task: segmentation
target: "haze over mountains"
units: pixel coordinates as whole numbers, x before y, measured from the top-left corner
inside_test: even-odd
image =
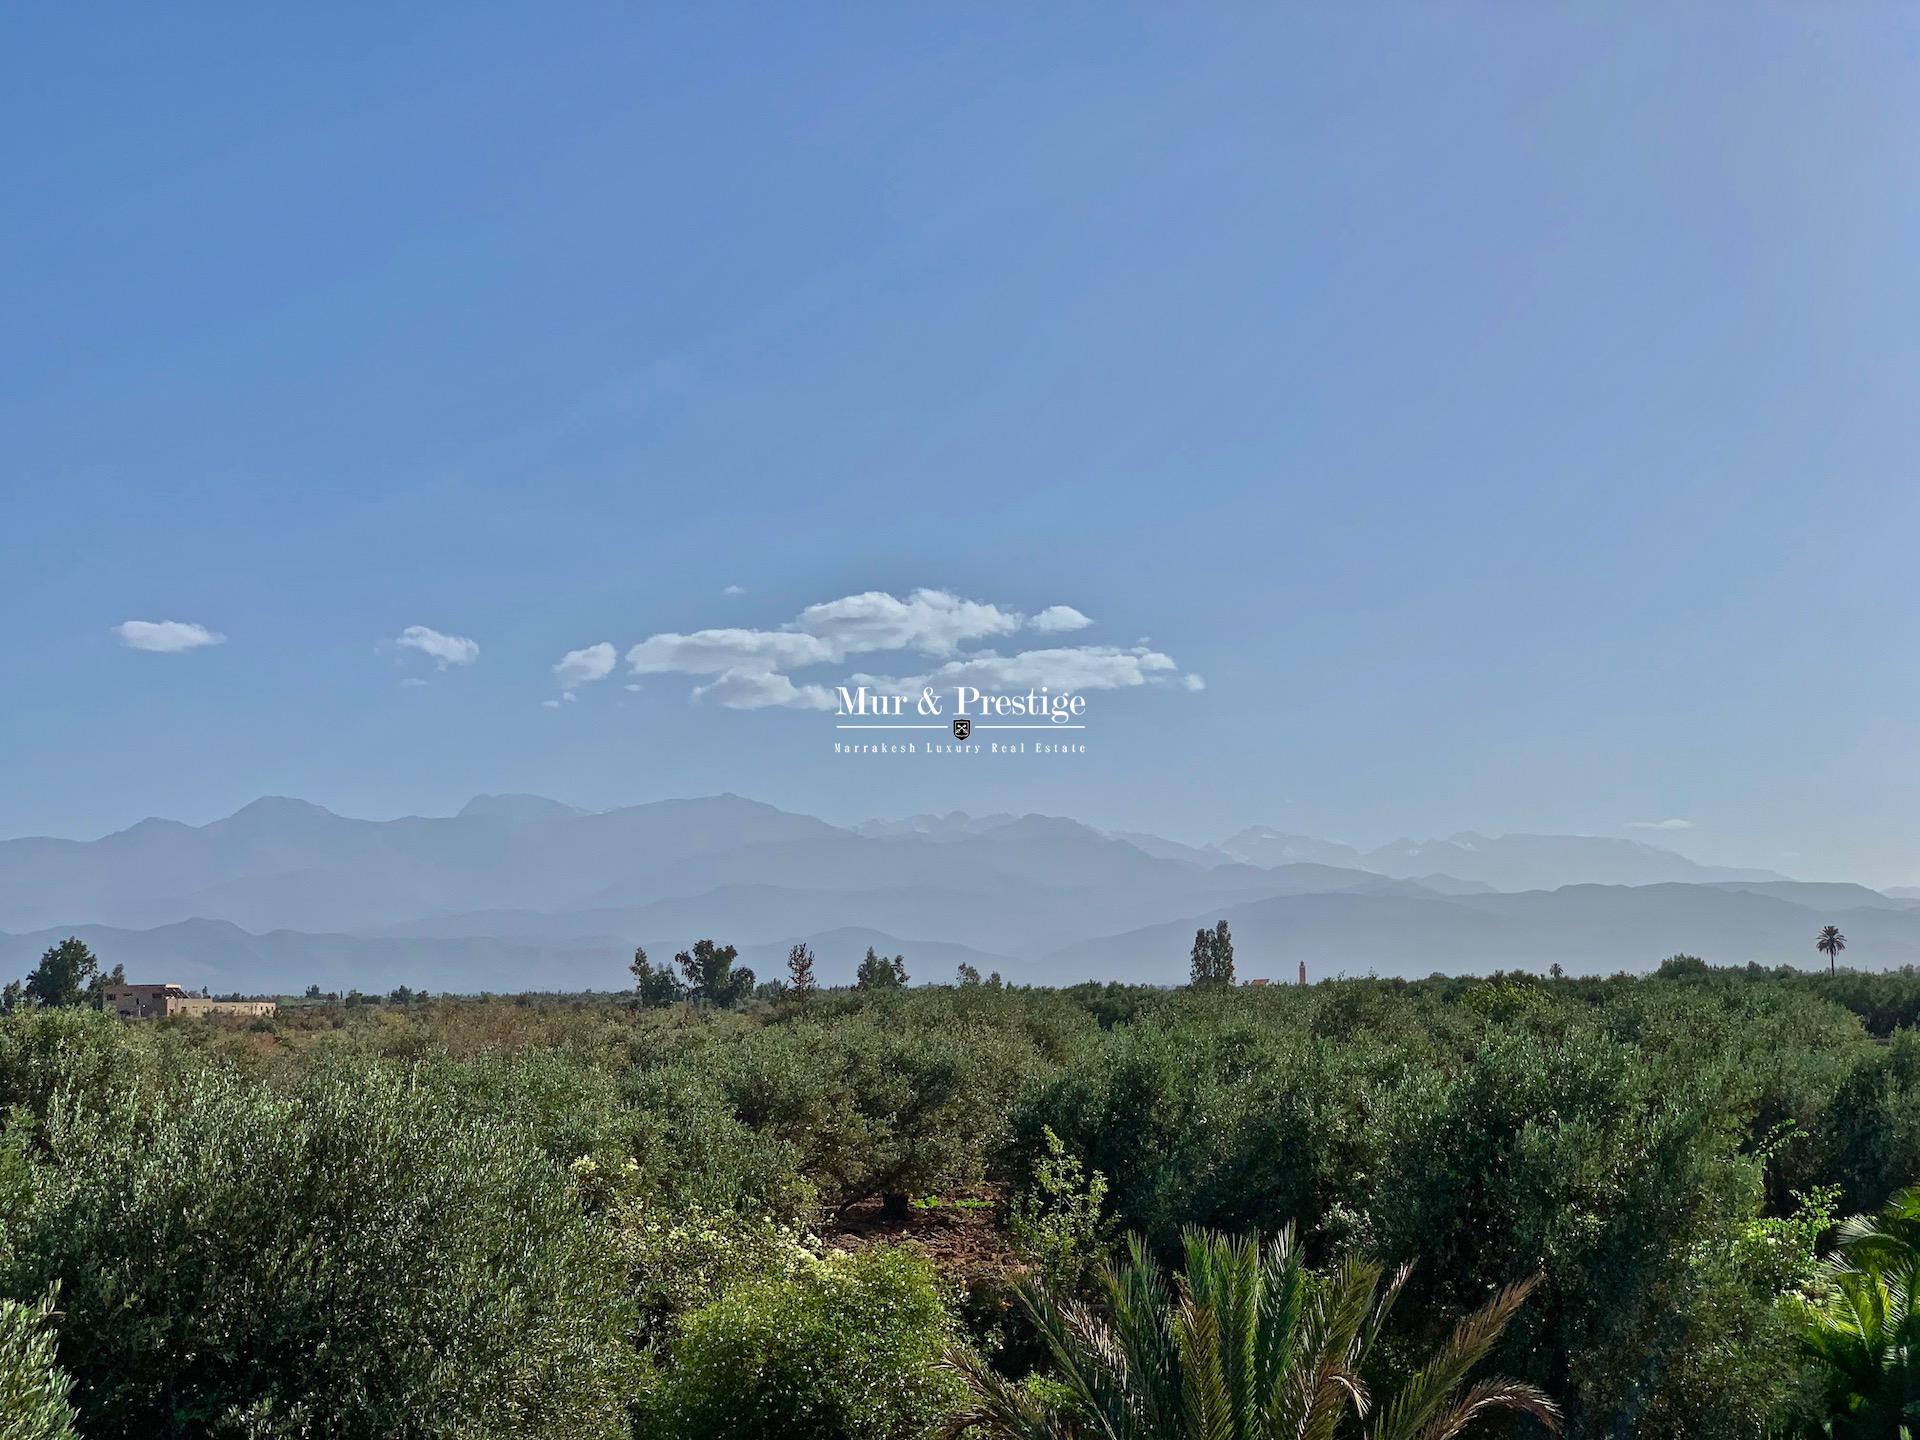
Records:
[[[588,812],[533,795],[479,796],[454,816],[371,821],[343,817],[303,801],[267,797],[204,827],[152,819],[94,841],[29,838],[0,842],[0,967],[18,975],[53,941],[75,932],[132,976],[231,991],[413,987],[455,991],[621,988],[636,943],[661,960],[703,935],[736,944],[763,979],[777,975],[790,944],[810,943],[828,984],[847,981],[866,946],[904,954],[917,980],[947,979],[962,960],[1019,982],[1182,981],[1193,930],[1224,916],[1234,928],[1241,977],[1370,973],[1411,975],[1561,964],[1573,972],[1645,968],[1680,950],[1723,963],[1815,963],[1812,941],[1821,924],[1839,923],[1851,941],[1847,959],[1871,968],[1920,962],[1920,899],[1849,885],[1799,883],[1765,871],[1709,868],[1654,846],[1604,837],[1466,834],[1368,849],[1256,827],[1203,847],[1037,815],[924,815],[844,827],[728,794]]]

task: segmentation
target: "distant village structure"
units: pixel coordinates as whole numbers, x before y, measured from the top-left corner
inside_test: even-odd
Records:
[[[277,1012],[277,1003],[273,1001],[223,1001],[190,995],[178,984],[110,984],[103,988],[105,1008],[128,1020],[181,1016],[224,1015],[242,1017],[269,1017]]]
[[[1242,982],[1245,987],[1264,987],[1274,983],[1268,978],[1251,978]],[[1298,966],[1298,984],[1304,986],[1308,984],[1307,968],[1303,959]]]

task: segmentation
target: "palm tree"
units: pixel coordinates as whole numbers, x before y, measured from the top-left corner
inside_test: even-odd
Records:
[[[1915,1303],[1920,1287],[1920,1186],[1898,1192],[1878,1216],[1857,1216],[1842,1224],[1837,1241],[1838,1254],[1828,1262],[1824,1276],[1829,1294],[1806,1309],[1801,1343],[1821,1364],[1827,1416],[1822,1432],[1836,1440],[1871,1440],[1920,1433],[1920,1309]]]
[[[1059,1299],[1042,1284],[1023,1287],[1022,1299],[1071,1399],[1058,1407],[1003,1379],[970,1353],[950,1357],[971,1392],[972,1404],[949,1426],[953,1435],[977,1425],[986,1435],[1016,1440],[1330,1440],[1346,1415],[1371,1422],[1366,1440],[1451,1440],[1478,1417],[1497,1411],[1522,1411],[1557,1431],[1559,1410],[1534,1387],[1502,1378],[1466,1382],[1534,1286],[1535,1280],[1509,1287],[1459,1325],[1426,1363],[1411,1374],[1387,1403],[1376,1408],[1359,1373],[1409,1272],[1405,1266],[1381,1290],[1382,1267],[1351,1257],[1323,1278],[1309,1272],[1289,1228],[1269,1245],[1202,1231],[1186,1232],[1184,1273],[1171,1284],[1135,1237],[1126,1264],[1104,1270],[1102,1309]]]
[[[1816,942],[1816,949],[1829,957],[1830,975],[1835,973],[1835,961],[1837,954],[1846,948],[1845,938],[1835,925],[1829,924],[1823,928]]]
[[[1836,1234],[1836,1248],[1854,1267],[1887,1270],[1920,1270],[1920,1186],[1912,1186],[1895,1193],[1878,1214],[1853,1216],[1841,1223]]]

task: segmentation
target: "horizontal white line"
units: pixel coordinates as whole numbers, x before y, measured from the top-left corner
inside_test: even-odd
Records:
[[[1025,724],[976,724],[971,727],[978,730],[1082,730],[1089,728],[1084,724],[1057,724],[1047,723]],[[948,730],[950,726],[937,724],[836,724],[836,729],[915,730]]]

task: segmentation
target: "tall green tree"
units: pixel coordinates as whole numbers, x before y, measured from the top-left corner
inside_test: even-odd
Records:
[[[1228,923],[1223,919],[1211,930],[1204,928],[1197,931],[1190,957],[1190,983],[1196,986],[1230,984],[1234,981],[1234,951]]]
[[[39,964],[26,976],[25,995],[39,1005],[50,1007],[80,1006],[88,1001],[90,984],[97,978],[98,962],[90,948],[76,937],[71,937],[44,951]]]
[[[689,995],[694,1001],[730,1008],[750,996],[756,983],[754,972],[748,967],[736,965],[738,950],[733,945],[719,946],[709,938],[694,943],[690,950],[677,953],[674,959],[684,974]]]
[[[1829,958],[1830,975],[1836,973],[1837,954],[1846,949],[1846,939],[1835,924],[1825,925],[1816,941],[1816,949]]]
[[[643,947],[636,947],[633,961],[629,968],[635,980],[635,992],[642,1006],[653,1008],[674,1004],[684,998],[684,989],[678,977],[668,968],[653,966]]]
[[[790,950],[787,963],[790,990],[795,997],[803,1002],[811,998],[817,989],[815,974],[815,956],[808,946],[802,943],[793,946]]]
[[[856,972],[856,988],[865,990],[902,988],[907,984],[908,976],[903,955],[896,955],[890,959],[879,955],[870,945]]]
[[[1190,984],[1196,986],[1208,984],[1212,978],[1212,933],[1202,927],[1196,933],[1190,955]]]
[[[105,1008],[105,992],[108,987],[123,986],[126,982],[124,965],[116,963],[112,970],[103,974],[96,972],[87,982],[85,994],[85,1003],[91,1008]]]
[[[1005,1440],[1270,1440],[1333,1436],[1348,1418],[1366,1421],[1366,1440],[1452,1440],[1480,1417],[1519,1411],[1556,1430],[1560,1412],[1538,1389],[1509,1379],[1469,1380],[1532,1289],[1532,1282],[1506,1288],[1460,1324],[1423,1362],[1409,1358],[1409,1372],[1390,1397],[1371,1396],[1361,1372],[1408,1272],[1404,1267],[1383,1286],[1380,1266],[1351,1258],[1324,1277],[1310,1273],[1289,1228],[1263,1249],[1256,1240],[1190,1230],[1185,1237],[1185,1271],[1171,1283],[1136,1238],[1126,1263],[1103,1273],[1100,1309],[1058,1297],[1044,1285],[1027,1285],[1021,1296],[1068,1400],[1062,1405],[1002,1378],[971,1353],[949,1358],[968,1385],[973,1404],[959,1419]]]

